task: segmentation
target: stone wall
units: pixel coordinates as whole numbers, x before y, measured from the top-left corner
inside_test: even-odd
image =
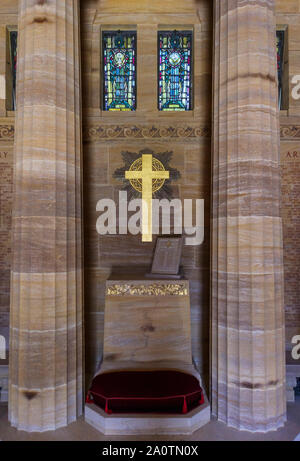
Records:
[[[83,159],[85,224],[85,270],[86,362],[89,375],[95,371],[101,357],[102,346],[105,281],[113,270],[139,270],[144,272],[150,269],[155,241],[151,243],[141,243],[141,236],[98,236],[95,226],[97,217],[96,204],[100,198],[118,198],[118,192],[122,185],[113,178],[114,171],[124,165],[121,155],[122,151],[138,152],[146,147],[157,153],[172,151],[173,157],[170,166],[178,169],[182,177],[172,185],[174,198],[205,198],[205,240],[202,246],[185,246],[183,252],[183,263],[185,274],[190,280],[193,354],[196,364],[204,374],[208,375],[209,327],[209,222],[211,142],[210,135],[211,113],[211,84],[212,14],[210,1],[149,1],[132,2],[122,1],[88,1],[83,4],[82,13],[83,103],[84,142]],[[169,30],[192,29],[194,33],[194,110],[189,112],[163,113],[157,110],[157,33],[158,29]],[[108,113],[101,110],[100,96],[101,90],[100,74],[101,70],[101,30],[131,28],[137,29],[137,111],[129,113]]]
[[[0,356],[0,401],[7,401],[8,397],[8,369],[9,327],[10,285],[11,226],[12,195],[13,185],[13,152],[14,130],[14,114],[7,110],[6,93],[7,47],[7,31],[8,27],[17,25],[17,0],[2,0],[0,7],[0,335],[5,337],[6,347],[7,348],[4,361]]]
[[[7,138],[6,134],[0,129],[0,207],[0,335],[4,336],[6,340],[6,345],[8,349],[9,306],[10,300],[10,296],[9,292],[10,288],[10,264],[11,246],[10,242],[11,234],[11,220],[12,198],[12,161],[13,151],[12,140]]]
[[[281,125],[281,152],[282,206],[284,253],[285,291],[286,335],[286,341],[287,349],[291,349],[291,338],[296,334],[300,334],[300,287],[299,283],[300,263],[300,208],[299,204],[300,186],[300,99],[296,100],[292,98],[292,90],[293,86],[291,81],[294,75],[300,75],[300,0],[277,0],[276,5],[277,22],[278,26],[287,26],[287,35],[288,61],[286,65],[288,70],[289,92],[288,107],[286,111],[281,111],[280,121]]]

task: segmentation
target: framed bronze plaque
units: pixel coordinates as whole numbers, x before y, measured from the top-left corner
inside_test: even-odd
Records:
[[[179,271],[180,261],[181,261],[182,245],[183,241],[182,237],[158,237],[157,239],[153,262],[151,272],[152,274],[177,275]]]

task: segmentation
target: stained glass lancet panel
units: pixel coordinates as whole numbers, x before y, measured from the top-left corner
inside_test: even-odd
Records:
[[[16,82],[17,60],[17,44],[18,32],[16,31],[10,31],[9,34],[9,40],[10,62],[11,80],[12,96],[11,94],[12,101],[11,105],[12,110],[16,110]]]
[[[160,111],[187,111],[192,109],[192,51],[193,35],[192,31],[158,31],[158,38],[159,57],[158,70],[158,81],[159,85],[158,90],[158,105]]]
[[[102,36],[103,46],[103,74],[104,78],[103,93],[103,110],[108,111],[136,111],[136,31],[105,31]]]
[[[279,30],[276,32],[277,46],[277,59],[278,81],[278,94],[279,108],[282,108],[282,99],[283,93],[282,95],[283,87],[283,77],[284,55],[284,43],[285,33],[283,30]]]

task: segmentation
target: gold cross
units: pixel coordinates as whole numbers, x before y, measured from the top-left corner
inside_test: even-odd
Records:
[[[152,171],[152,154],[142,154],[142,170],[138,171],[125,171],[125,178],[129,180],[136,179],[142,180],[142,242],[152,242],[152,190],[153,192],[152,181],[155,179],[169,179],[170,171]]]

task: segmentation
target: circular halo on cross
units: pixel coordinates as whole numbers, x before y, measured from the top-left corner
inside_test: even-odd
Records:
[[[165,179],[153,179],[152,182],[152,193],[154,193],[160,190],[163,186],[165,182]],[[155,171],[166,171],[164,165],[159,160],[154,157],[152,157],[152,170]],[[142,171],[142,157],[140,157],[132,163],[130,167],[129,171]],[[133,188],[137,191],[141,193],[142,193],[142,180],[140,179],[129,179],[130,183]]]

